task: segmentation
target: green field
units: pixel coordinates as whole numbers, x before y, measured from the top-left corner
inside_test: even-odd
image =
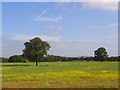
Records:
[[[98,62],[43,62],[39,63],[39,66],[35,66],[35,63],[3,63],[2,66],[2,77],[3,81],[2,84],[3,88],[117,88],[118,86],[118,63],[116,62],[102,62],[104,63]]]

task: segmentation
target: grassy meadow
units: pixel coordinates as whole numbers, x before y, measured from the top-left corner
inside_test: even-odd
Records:
[[[2,80],[3,80],[2,85],[3,88],[117,88],[118,86],[118,63],[116,62],[102,62],[104,63],[98,62],[43,62],[39,63],[39,66],[35,66],[35,65],[34,61],[33,63],[27,62],[29,63],[2,63],[2,69],[1,68],[0,70],[2,70]]]

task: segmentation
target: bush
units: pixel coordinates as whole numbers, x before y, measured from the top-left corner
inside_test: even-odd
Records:
[[[26,63],[29,61],[25,59],[25,60],[21,62]]]
[[[8,62],[8,58],[0,57],[0,63]]]
[[[14,55],[10,57],[9,56],[8,62],[22,62],[26,63],[27,62],[25,58],[24,58],[20,55]]]

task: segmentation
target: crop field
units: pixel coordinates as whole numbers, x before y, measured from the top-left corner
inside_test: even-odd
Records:
[[[1,68],[0,70],[2,70],[2,86],[4,88],[117,88],[118,86],[118,63],[116,62],[102,62],[104,63],[98,62],[43,62],[39,63],[39,66],[35,66],[35,65],[34,61],[33,63],[27,62],[29,63],[3,63],[2,65],[2,69]]]

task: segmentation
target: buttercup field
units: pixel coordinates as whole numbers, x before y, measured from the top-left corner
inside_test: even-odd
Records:
[[[3,73],[3,88],[17,88],[15,87],[22,88],[45,88],[118,88],[118,63],[116,62],[102,62],[104,63],[96,62],[43,62],[38,66],[37,67],[32,63],[24,63],[26,64],[20,63],[7,63],[3,64],[3,69],[2,67]]]

